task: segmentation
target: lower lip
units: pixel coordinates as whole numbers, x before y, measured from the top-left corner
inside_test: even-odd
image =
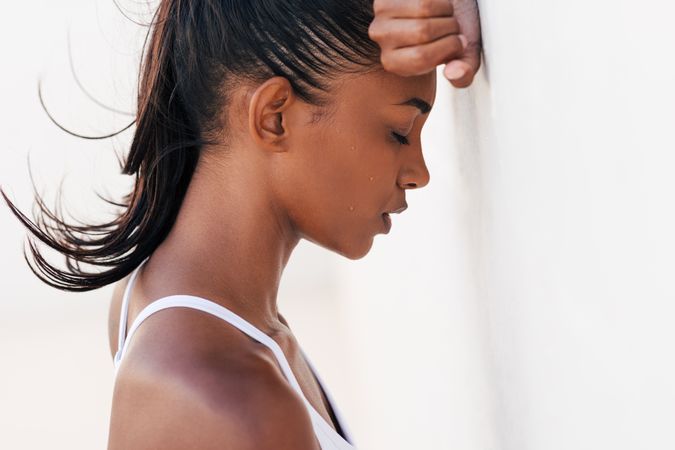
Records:
[[[382,219],[385,227],[385,234],[388,234],[391,229],[392,225],[391,219],[389,215],[389,214],[386,213],[382,215]]]

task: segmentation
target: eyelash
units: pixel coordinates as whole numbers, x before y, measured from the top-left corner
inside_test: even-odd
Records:
[[[395,132],[392,132],[392,136],[401,144],[405,145],[409,145],[409,141],[407,138],[407,137],[401,135]]]

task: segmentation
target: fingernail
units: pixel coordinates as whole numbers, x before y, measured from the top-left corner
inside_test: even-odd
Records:
[[[459,35],[459,39],[461,42],[464,49],[466,49],[468,46],[468,39],[463,35]]]
[[[446,66],[444,73],[447,79],[452,80],[456,80],[462,78],[465,74],[464,70],[460,67],[456,66]]]

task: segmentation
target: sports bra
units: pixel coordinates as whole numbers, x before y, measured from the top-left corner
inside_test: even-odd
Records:
[[[314,367],[302,349],[300,349],[303,356],[325,396],[335,417],[340,434],[320,415],[306,398],[301,389],[280,346],[271,338],[249,322],[223,306],[207,299],[191,295],[171,295],[155,300],[144,308],[135,319],[126,335],[126,327],[130,292],[140,268],[148,260],[146,259],[133,271],[125,289],[120,310],[118,345],[114,359],[115,371],[116,375],[131,338],[143,321],[153,314],[164,309],[179,307],[196,309],[218,317],[234,326],[247,335],[269,348],[273,353],[288,382],[302,399],[310,415],[314,431],[322,450],[356,450],[351,435],[347,430],[344,421],[333,400]]]

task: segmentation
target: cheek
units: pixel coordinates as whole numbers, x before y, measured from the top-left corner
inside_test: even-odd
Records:
[[[396,174],[396,150],[393,145],[388,147],[383,138],[377,139],[373,130],[358,133],[333,133],[321,142],[313,166],[316,170],[316,185],[334,201],[328,202],[339,212],[348,212],[355,217],[373,215],[392,194]]]
[[[373,130],[352,130],[348,133],[339,131],[336,127],[306,137],[307,147],[303,148],[296,159],[293,193],[295,200],[290,202],[289,210],[295,223],[306,238],[344,254],[351,253],[345,248],[351,245],[364,247],[381,226],[381,213],[395,195],[396,165],[396,145],[387,143],[383,135]]]

